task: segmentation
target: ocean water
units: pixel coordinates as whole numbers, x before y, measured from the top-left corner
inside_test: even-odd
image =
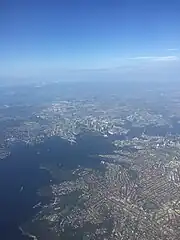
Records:
[[[48,139],[43,143],[31,146],[19,144],[13,147],[11,155],[0,163],[0,233],[1,239],[12,240],[21,240],[30,239],[29,237],[23,236],[19,228],[20,225],[34,216],[39,209],[32,207],[41,201],[44,204],[48,202],[48,198],[41,197],[36,193],[40,187],[49,185],[51,177],[48,171],[40,169],[40,165],[44,163],[60,163],[64,168],[73,169],[80,165],[87,167],[97,167],[99,164],[101,159],[97,157],[92,157],[92,155],[112,153],[113,148],[109,140],[102,137],[103,136],[88,133],[77,136],[77,144],[72,145],[68,142],[57,137],[53,137]]]

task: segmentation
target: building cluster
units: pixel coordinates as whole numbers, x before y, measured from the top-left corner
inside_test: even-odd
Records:
[[[1,111],[1,122],[5,123],[0,140],[0,159],[5,159],[10,153],[11,146],[19,142],[27,144],[36,144],[42,142],[47,138],[58,136],[76,145],[77,136],[85,132],[95,132],[103,136],[111,143],[114,151],[110,154],[103,154],[96,156],[101,159],[101,168],[84,168],[80,166],[74,169],[70,169],[69,179],[60,181],[57,176],[60,169],[53,168],[56,174],[51,169],[50,174],[57,177],[56,182],[50,185],[53,197],[49,204],[43,206],[33,220],[45,222],[51,230],[61,239],[72,239],[77,233],[80,239],[92,239],[151,240],[179,240],[180,232],[180,136],[179,90],[174,89],[162,94],[160,89],[152,93],[147,91],[141,95],[132,96],[106,95],[97,97],[93,96],[86,98],[85,94],[81,97],[71,98],[65,100],[58,98],[53,101],[36,106],[29,106],[32,111],[27,111],[28,105],[14,106],[17,113],[19,108],[21,113],[25,111],[29,114],[12,115],[6,116]],[[57,167],[60,168],[60,162]]]
[[[77,178],[73,181],[66,181],[62,183],[51,185],[54,198],[50,204],[46,206],[42,210],[36,217],[39,220],[45,220],[49,222],[50,228],[60,236],[65,233],[68,226],[75,230],[81,229],[84,235],[89,237],[89,239],[96,239],[100,237],[108,237],[108,239],[170,239],[174,240],[178,238],[180,231],[179,227],[180,217],[180,162],[178,161],[180,154],[180,148],[172,146],[172,148],[167,145],[162,145],[152,148],[152,140],[147,147],[147,143],[142,150],[140,149],[126,156],[126,160],[116,153],[116,157],[103,155],[101,163],[104,167],[104,171],[80,168],[72,172]],[[87,225],[97,226],[90,233],[85,231]]]

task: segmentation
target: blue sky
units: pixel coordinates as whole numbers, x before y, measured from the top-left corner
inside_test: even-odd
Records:
[[[145,78],[146,74],[150,73],[158,78],[163,70],[171,77],[175,77],[179,76],[180,23],[180,0],[70,0],[43,0],[45,1],[37,0],[0,0],[0,80],[8,78],[17,79],[43,79],[43,78],[56,80],[63,79],[87,79],[106,76],[107,77],[125,78],[132,79],[135,73],[137,78]]]

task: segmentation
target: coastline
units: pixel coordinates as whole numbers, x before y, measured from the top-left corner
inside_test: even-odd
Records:
[[[20,225],[19,229],[21,232],[23,236],[27,236],[29,238],[33,240],[38,240],[38,238],[36,236],[32,235],[29,233],[24,231],[22,227]]]

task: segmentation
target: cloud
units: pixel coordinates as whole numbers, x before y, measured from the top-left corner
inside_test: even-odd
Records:
[[[177,48],[169,48],[168,51],[179,51],[179,49]]]
[[[145,56],[138,56],[140,57],[135,57],[129,58],[127,59],[134,60],[146,60],[153,59],[155,57]]]
[[[141,56],[137,57],[129,58],[127,59],[134,60],[143,60],[158,61],[178,61],[179,59],[179,57],[175,56]]]
[[[179,57],[175,56],[167,56],[163,57],[157,57],[153,60],[156,61],[178,61],[179,59]]]

